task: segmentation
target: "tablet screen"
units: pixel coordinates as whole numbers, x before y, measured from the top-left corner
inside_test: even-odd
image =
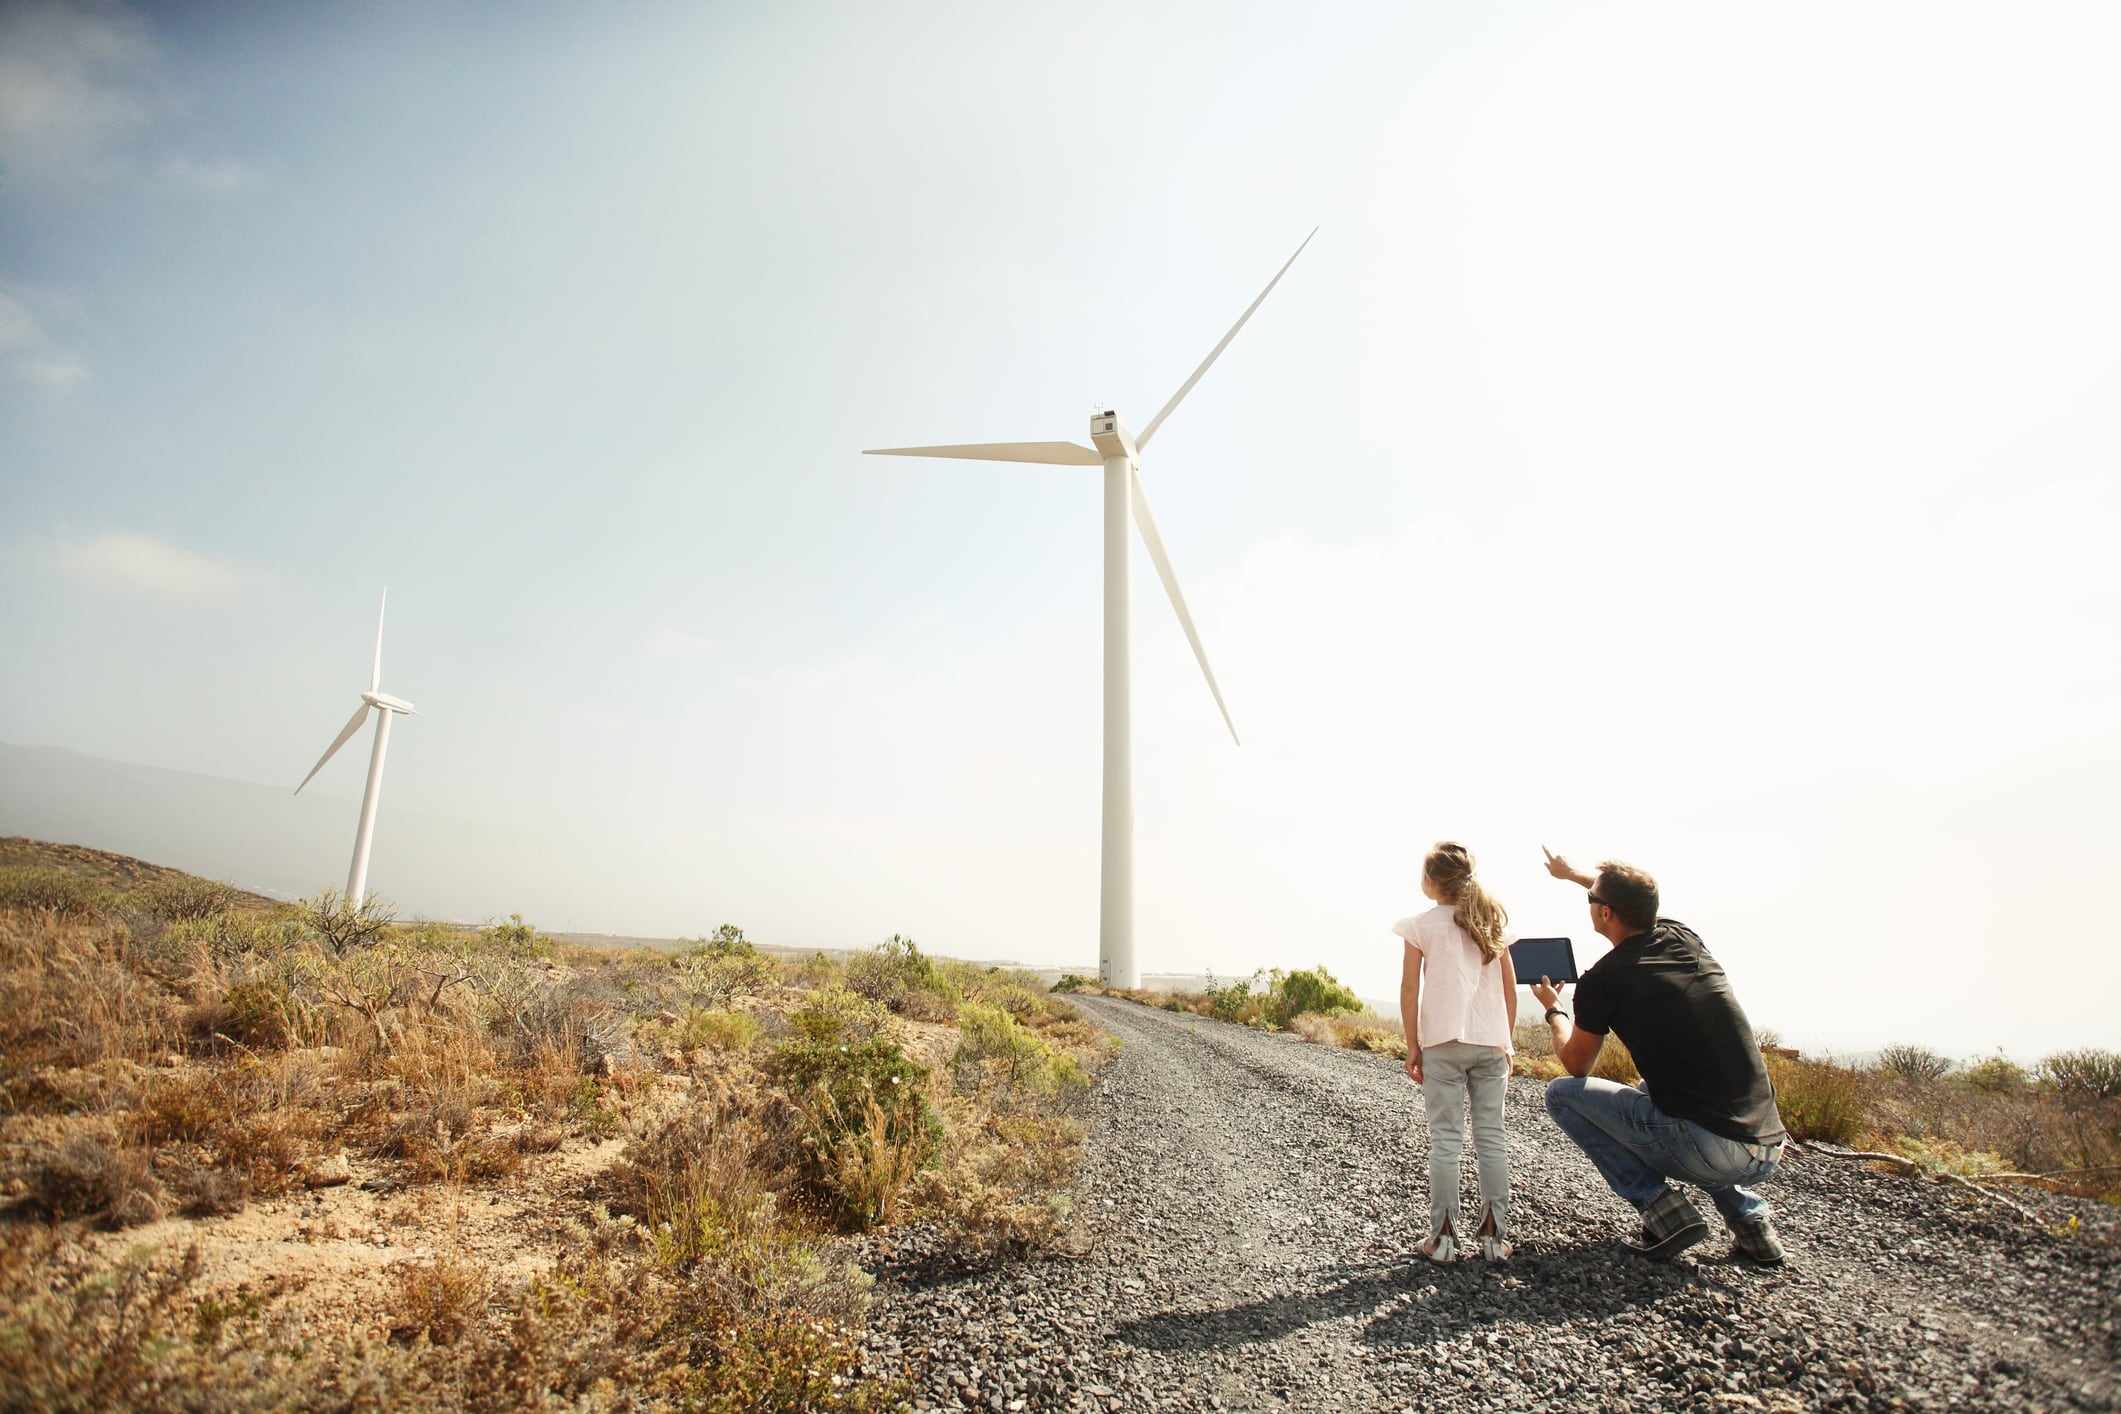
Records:
[[[1578,978],[1571,940],[1565,937],[1521,939],[1511,945],[1511,957],[1518,984],[1525,985],[1535,983],[1543,976],[1558,984],[1575,982]]]

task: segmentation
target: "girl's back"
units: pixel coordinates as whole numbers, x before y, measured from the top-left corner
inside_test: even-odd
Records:
[[[1511,1050],[1513,1044],[1507,1016],[1507,1002],[1500,965],[1487,959],[1477,942],[1457,923],[1455,906],[1439,905],[1422,914],[1398,922],[1393,931],[1422,951],[1423,959],[1418,1028],[1424,1045],[1456,1041]]]

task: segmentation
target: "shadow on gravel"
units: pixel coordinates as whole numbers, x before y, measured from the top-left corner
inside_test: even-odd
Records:
[[[1112,1337],[1137,1348],[1170,1352],[1202,1350],[1273,1341],[1320,1323],[1367,1317],[1354,1341],[1376,1347],[1428,1346],[1476,1330],[1493,1330],[1499,1321],[1551,1327],[1575,1320],[1609,1318],[1698,1290],[1703,1283],[1693,1262],[1652,1267],[1616,1244],[1521,1255],[1504,1269],[1466,1261],[1443,1269],[1416,1257],[1384,1263],[1352,1263],[1311,1273],[1305,1290],[1207,1310],[1167,1312],[1118,1324]]]

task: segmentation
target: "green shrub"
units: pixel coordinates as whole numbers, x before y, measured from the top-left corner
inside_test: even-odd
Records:
[[[1274,976],[1272,1010],[1281,1018],[1287,1019],[1306,1012],[1328,1017],[1347,1012],[1358,1012],[1364,1009],[1362,1003],[1351,990],[1338,982],[1324,966]]]
[[[1995,1055],[1968,1061],[1956,1077],[1958,1081],[1973,1089],[1987,1094],[2010,1095],[2025,1092],[2031,1081],[2031,1074],[2026,1068],[2007,1058],[1999,1050]]]
[[[1219,986],[1211,973],[1206,981],[1204,993],[1210,1004],[1209,1014],[1219,1020],[1230,1022],[1237,1021],[1240,1012],[1253,995],[1253,982],[1249,979],[1237,980]]]
[[[763,993],[778,983],[779,975],[771,960],[764,958],[735,925],[722,924],[709,939],[679,939],[680,951],[669,961],[679,984],[700,1005],[717,1008],[738,995]]]
[[[515,960],[529,960],[549,958],[557,951],[553,940],[541,934],[519,914],[511,914],[507,922],[492,925],[481,930],[478,936],[481,948]]]
[[[803,1006],[789,1015],[790,1024],[806,1039],[832,1041],[863,1040],[892,1033],[895,1024],[889,1011],[881,1005],[842,987],[832,986],[813,991],[805,997]]]
[[[1771,1056],[1765,1058],[1783,1122],[1790,1134],[1799,1140],[1816,1140],[1844,1146],[1851,1145],[1869,1129],[1871,1101],[1865,1078],[1859,1071],[1827,1062]]]
[[[1056,993],[1092,992],[1102,990],[1103,985],[1098,979],[1076,974],[1066,974],[1053,984],[1050,990]]]
[[[1907,1081],[1929,1082],[1941,1079],[1951,1071],[1952,1061],[1927,1047],[1915,1044],[1899,1043],[1884,1047],[1878,1055],[1877,1068],[1883,1074]]]
[[[690,1047],[727,1051],[744,1051],[756,1040],[761,1030],[761,1023],[749,1013],[729,1011],[705,1011],[693,1009],[683,1019],[679,1034],[683,1043]]]
[[[812,1003],[790,1016],[797,1033],[777,1050],[770,1065],[789,1093],[797,1121],[800,1168],[811,1189],[830,1203],[838,1220],[857,1232],[887,1220],[901,1191],[935,1155],[943,1128],[926,1095],[927,1069],[911,1059],[869,1016],[848,1023],[849,1001],[887,1017],[878,1004],[842,991],[813,994]]]
[[[0,867],[0,907],[38,910],[75,918],[93,917],[99,912],[103,899],[97,891],[75,876],[50,868]]]
[[[1005,1008],[978,1003],[966,1003],[957,1013],[961,1041],[951,1064],[961,1074],[992,1069],[1011,1084],[1020,1085],[1042,1095],[1052,1095],[1061,1089],[1085,1083],[1085,1078],[1073,1056],[1055,1050]]]
[[[145,903],[151,915],[166,922],[192,921],[212,918],[228,912],[235,904],[238,892],[230,884],[189,876],[180,876],[157,881],[146,890]]]
[[[2056,1053],[2045,1058],[2038,1067],[2038,1077],[2068,1101],[2111,1100],[2121,1096],[2121,1053],[2097,1048],[2080,1048]]]
[[[189,947],[201,947],[217,958],[227,960],[252,955],[275,959],[305,945],[311,935],[300,917],[267,915],[230,911],[195,919],[180,920],[169,924],[155,944],[156,951],[168,956]]]
[[[941,976],[937,968],[912,939],[894,934],[889,940],[868,951],[851,956],[846,963],[845,987],[900,1014],[920,1020],[941,1021],[950,1019],[955,1009],[954,988]]]

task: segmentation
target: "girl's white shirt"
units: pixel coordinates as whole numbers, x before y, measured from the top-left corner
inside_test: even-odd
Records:
[[[1392,930],[1422,953],[1418,1029],[1422,1047],[1456,1041],[1513,1051],[1499,961],[1486,961],[1477,943],[1456,921],[1453,907],[1440,905],[1420,915],[1398,921]]]

